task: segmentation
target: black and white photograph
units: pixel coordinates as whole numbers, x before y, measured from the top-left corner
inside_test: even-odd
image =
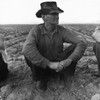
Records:
[[[100,100],[100,1],[98,0],[0,0],[0,100]]]

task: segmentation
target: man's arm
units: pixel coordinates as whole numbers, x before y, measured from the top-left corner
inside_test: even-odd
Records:
[[[38,27],[34,27],[36,28],[32,28],[30,32],[29,33],[29,34],[26,39],[25,44],[24,44],[22,52],[27,59],[33,63],[33,65],[40,66],[44,68],[48,66],[47,65],[51,62],[49,60],[42,56],[39,52],[37,48],[36,39],[37,41],[37,33],[39,32]]]
[[[82,57],[87,46],[87,42],[84,38],[84,36],[82,40],[82,37],[78,37],[77,33],[74,33],[76,32],[69,29],[64,29],[63,34],[63,36],[64,42],[68,42],[76,45],[76,47],[74,51],[68,58],[71,59],[73,59],[71,60],[76,62]]]

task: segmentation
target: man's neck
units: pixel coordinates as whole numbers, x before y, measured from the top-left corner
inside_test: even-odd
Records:
[[[47,23],[44,23],[46,30],[50,32],[51,31],[53,30],[55,25]]]

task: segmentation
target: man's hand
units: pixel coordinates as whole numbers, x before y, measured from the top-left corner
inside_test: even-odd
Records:
[[[69,66],[71,64],[72,60],[73,59],[69,59],[68,57],[68,59],[58,62],[50,62],[48,66],[50,66],[48,67],[54,70],[56,70],[56,72],[58,72],[64,68]]]
[[[56,70],[56,72],[58,72],[62,70],[63,68],[63,67],[60,63],[60,61]]]
[[[57,72],[61,71],[63,68],[67,67],[71,64],[72,60],[73,59],[68,59],[70,58],[67,59],[60,62],[59,63],[59,64],[56,71]]]
[[[72,60],[73,59],[69,59],[69,58],[65,60],[64,60],[59,63],[61,67],[62,65],[64,69],[66,67],[67,67],[71,64]]]
[[[50,62],[48,66],[50,66],[48,67],[54,70],[57,70],[59,63],[60,62]]]

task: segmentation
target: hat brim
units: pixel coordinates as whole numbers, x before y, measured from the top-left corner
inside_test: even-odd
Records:
[[[64,11],[58,7],[56,8],[58,9],[40,9],[36,14],[37,17],[40,18],[41,18],[42,13],[43,14],[54,13],[63,13]]]

